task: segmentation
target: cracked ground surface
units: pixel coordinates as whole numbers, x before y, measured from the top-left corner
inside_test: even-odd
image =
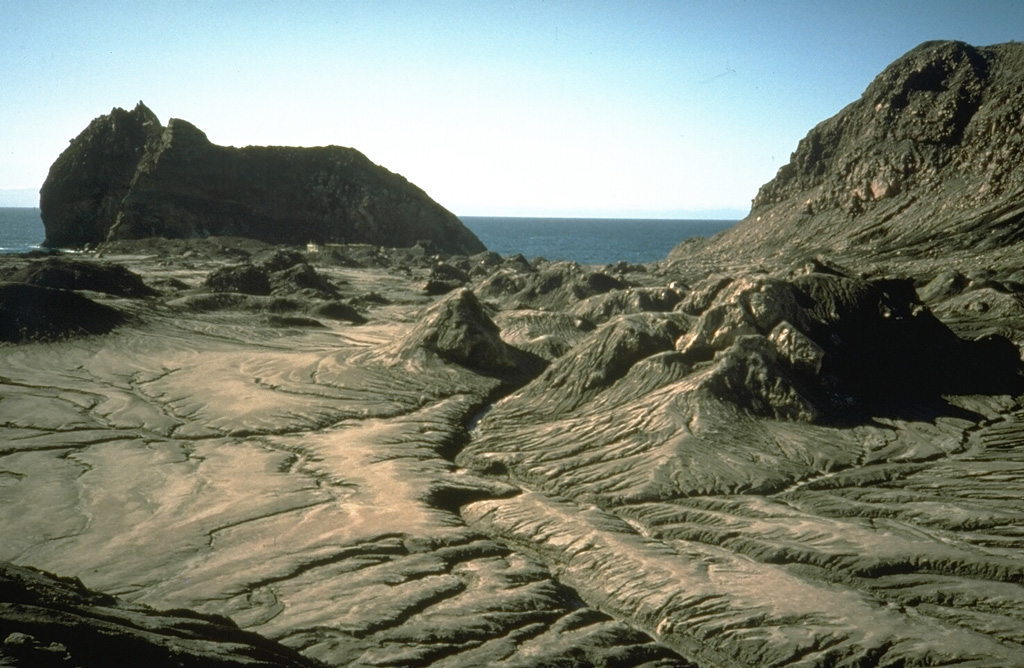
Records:
[[[818,424],[753,415],[704,391],[717,367],[690,365],[673,348],[672,339],[695,327],[697,317],[668,309],[617,318],[608,298],[550,291],[531,295],[522,275],[509,272],[504,302],[492,275],[478,283],[507,342],[550,359],[549,370],[523,385],[427,354],[396,353],[434,302],[418,289],[425,274],[340,267],[318,268],[351,297],[379,292],[387,301],[369,309],[366,325],[322,321],[322,327],[271,327],[263,315],[234,308],[204,312],[179,305],[221,261],[168,262],[139,254],[112,258],[164,287],[165,296],[141,301],[93,296],[130,314],[129,322],[108,335],[0,346],[0,560],[79,578],[88,588],[161,610],[184,608],[219,616],[330,665],[377,666],[711,666],[1024,665],[1024,413],[1010,394],[963,395],[851,425]],[[645,274],[634,281],[667,284],[664,275]],[[629,360],[610,372],[609,359]],[[641,299],[622,299],[647,312]]]

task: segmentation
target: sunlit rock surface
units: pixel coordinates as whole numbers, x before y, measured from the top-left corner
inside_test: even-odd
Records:
[[[1024,129],[1019,121],[1024,110],[1024,44],[1014,42],[979,48],[957,41],[926,42],[892,63],[874,79],[859,99],[811,129],[773,180],[759,189],[748,217],[710,243],[683,244],[672,255],[686,263],[710,259],[742,266],[822,253],[853,255],[867,260],[889,258],[916,262],[921,269],[936,269],[939,261],[965,268],[1002,265],[1017,253],[1003,255],[1005,250],[1022,242],[1021,223],[1024,216],[1024,172],[1018,157],[1024,149]]]

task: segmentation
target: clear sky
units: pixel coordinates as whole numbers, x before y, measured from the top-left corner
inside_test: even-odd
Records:
[[[853,101],[887,64],[924,40],[956,38],[979,46],[1024,39],[1024,2],[921,0],[530,1],[230,1],[0,0],[0,205],[34,205],[49,165],[93,117],[143,101],[162,119],[184,118],[204,130],[213,142],[226,145],[354,146],[375,162],[407,177],[447,208],[460,215],[742,217],[760,185],[771,179],[809,129]]]

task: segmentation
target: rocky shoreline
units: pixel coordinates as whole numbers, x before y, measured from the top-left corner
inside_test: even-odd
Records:
[[[877,666],[1024,666],[1024,287],[1014,234],[993,244],[967,244],[964,219],[1006,231],[1020,221],[983,215],[950,221],[950,243],[897,245],[877,236],[821,232],[879,225],[871,216],[904,198],[906,218],[886,217],[887,239],[906,238],[924,216],[934,226],[927,170],[852,210],[836,195],[850,174],[814,164],[809,138],[776,184],[764,188],[749,219],[726,235],[682,244],[663,262],[602,266],[363,244],[279,245],[244,238],[113,239],[77,256],[0,256],[0,563],[0,655],[6,665],[101,665],[123,647],[144,648],[156,665],[792,667]],[[953,114],[959,131],[894,115],[878,134],[933,146],[921,128],[938,129],[950,151],[964,151],[975,118],[995,118],[990,102],[1013,106],[984,83],[994,77],[1002,91],[1017,48],[924,44],[882,74],[864,99],[809,134],[832,137],[876,104],[884,83],[916,110],[927,96],[964,100],[973,115]],[[984,200],[984,211],[1014,211],[1014,174],[1002,175],[1004,201]],[[788,213],[809,187],[822,196],[808,209]],[[816,230],[813,243],[789,244],[801,227]]]

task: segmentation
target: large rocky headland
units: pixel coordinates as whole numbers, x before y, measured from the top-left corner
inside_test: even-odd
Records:
[[[336,146],[309,148],[252,146],[237,148],[214,145],[199,128],[181,119],[171,119],[165,128],[141,101],[131,112],[118,108],[92,121],[55,161],[40,192],[40,211],[47,234],[43,246],[78,248],[110,240],[154,237],[187,238],[234,235],[285,244],[340,242],[401,246],[430,242],[445,252],[471,254],[485,249],[476,237],[453,215],[404,178],[374,164],[355,149]]]
[[[98,118],[53,166],[41,208],[72,224],[46,228],[50,245],[96,244],[95,253],[0,257],[0,664],[9,665],[648,666],[813,668],[889,666],[1024,666],[1024,176],[1024,43],[981,47],[930,41],[894,62],[850,105],[812,129],[739,225],[714,238],[684,242],[660,263],[595,266],[496,255],[458,235],[322,239],[276,238],[280,218],[253,216],[210,189],[190,200],[180,184],[209,180],[187,155],[226,151],[220,165],[247,164],[243,149],[215,148],[183,121],[161,126],[144,106]],[[427,216],[390,203],[399,189],[362,190],[366,212],[394,211],[391,225],[418,225]],[[312,221],[301,182],[292,201],[284,193],[279,215]],[[267,185],[237,165],[231,183],[257,194]],[[145,233],[159,211],[162,239]]]

